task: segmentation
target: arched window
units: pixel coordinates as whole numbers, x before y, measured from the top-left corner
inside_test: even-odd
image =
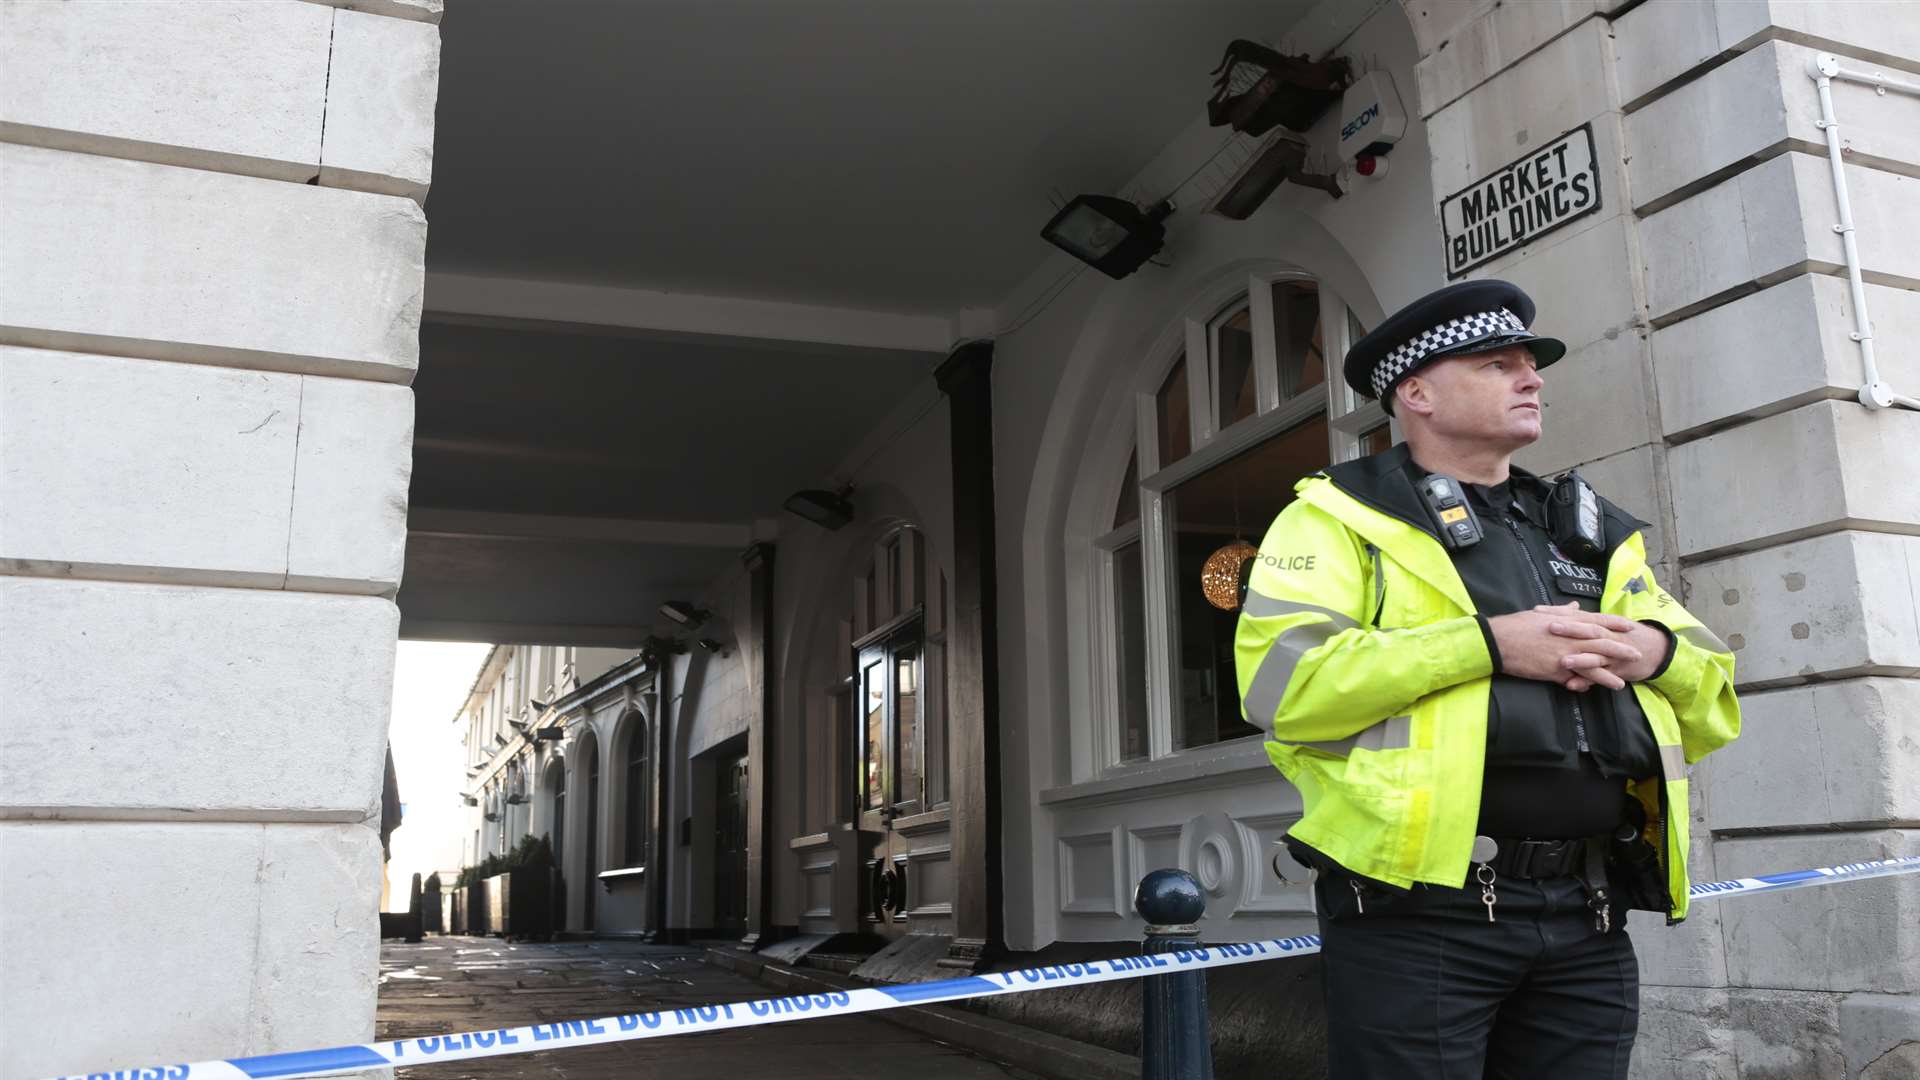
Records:
[[[648,845],[647,814],[649,779],[648,732],[641,717],[636,714],[628,718],[629,730],[626,741],[623,775],[624,783],[624,864],[630,868],[645,865]]]
[[[503,823],[504,841],[509,851],[521,836],[529,833],[530,819],[530,805],[527,795],[526,771],[520,758],[516,758],[508,763],[504,792]]]
[[[596,927],[596,879],[601,868],[599,858],[599,820],[601,813],[601,777],[600,756],[595,735],[589,730],[581,735],[579,767],[584,771],[584,803],[581,808],[585,843],[582,864],[582,889],[584,893],[584,929],[591,930]]]
[[[1184,318],[1133,412],[1134,447],[1114,502],[1094,543],[1096,768],[1154,759],[1258,734],[1241,716],[1231,648],[1238,610],[1211,604],[1202,576],[1257,546],[1298,480],[1330,464],[1387,448],[1393,437],[1378,403],[1361,403],[1342,382],[1337,365],[1361,327],[1340,298],[1307,275],[1286,272],[1255,275],[1223,304],[1208,304]]]
[[[506,806],[501,782],[497,778],[488,788],[485,818],[492,826],[493,841],[492,846],[495,854],[505,854],[509,849],[508,832],[510,825],[506,818]]]

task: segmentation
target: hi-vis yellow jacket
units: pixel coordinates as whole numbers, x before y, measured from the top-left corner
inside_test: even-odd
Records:
[[[1301,792],[1305,812],[1289,833],[1356,873],[1406,888],[1419,881],[1460,888],[1468,872],[1483,779],[1492,661],[1467,591],[1444,548],[1432,534],[1355,498],[1321,473],[1296,484],[1297,498],[1274,520],[1257,557],[1235,639],[1238,682],[1246,719],[1270,733],[1266,746],[1273,763]],[[1669,921],[1684,919],[1688,906],[1688,764],[1737,737],[1740,725],[1730,651],[1652,579],[1638,530],[1617,541],[1607,561],[1601,611],[1662,624],[1676,635],[1675,653],[1664,672],[1632,688],[1659,744],[1663,776],[1628,786],[1648,811],[1647,838],[1662,855],[1671,903]]]

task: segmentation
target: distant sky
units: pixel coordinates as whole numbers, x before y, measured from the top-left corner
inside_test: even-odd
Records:
[[[453,721],[490,646],[479,644],[400,641],[398,648],[390,732],[400,796],[406,810],[403,822],[391,838],[389,910],[405,910],[411,874],[459,870],[465,814],[459,796],[464,780],[464,756],[459,727]]]

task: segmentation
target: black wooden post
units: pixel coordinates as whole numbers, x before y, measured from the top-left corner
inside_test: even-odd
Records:
[[[1194,970],[1143,978],[1142,1080],[1213,1080],[1205,970]],[[1143,952],[1146,956],[1195,949],[1199,944],[1197,922],[1204,912],[1205,898],[1195,878],[1184,870],[1164,869],[1151,872],[1140,881],[1134,901],[1135,909],[1147,922]]]
[[[774,924],[773,875],[777,831],[773,806],[777,792],[771,768],[775,752],[775,644],[773,636],[773,604],[774,544],[757,541],[740,556],[749,574],[751,632],[741,644],[748,667],[748,690],[756,692],[748,729],[748,805],[746,932],[739,947],[750,950],[776,942],[782,935]]]
[[[1004,945],[997,614],[996,543],[991,369],[994,347],[989,340],[960,345],[935,371],[936,383],[949,402],[954,548],[947,636],[949,681],[948,745],[952,812],[951,864],[956,872],[952,938],[942,967],[971,971]]]

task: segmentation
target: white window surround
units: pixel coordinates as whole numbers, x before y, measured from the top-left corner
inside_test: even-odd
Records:
[[[1167,579],[1175,539],[1164,497],[1172,488],[1321,413],[1327,414],[1331,461],[1360,457],[1361,435],[1389,421],[1379,403],[1360,400],[1345,384],[1339,368],[1358,321],[1326,280],[1298,268],[1274,265],[1224,275],[1196,292],[1140,356],[1132,375],[1131,416],[1103,415],[1083,473],[1090,495],[1067,530],[1068,620],[1070,671],[1071,780],[1041,793],[1042,803],[1119,800],[1161,785],[1214,783],[1230,775],[1267,767],[1265,749],[1255,736],[1181,750],[1173,749],[1176,702],[1172,673],[1178,583]],[[1122,762],[1122,711],[1117,606],[1113,588],[1115,551],[1138,540],[1148,582],[1145,592],[1148,757]],[[1320,386],[1282,404],[1270,286],[1289,279],[1316,283],[1327,368]],[[1251,310],[1256,400],[1255,414],[1220,430],[1214,348],[1217,328],[1243,306]],[[1186,456],[1162,469],[1159,459],[1157,392],[1180,357],[1187,358],[1187,394],[1192,445]],[[1140,499],[1139,521],[1113,530],[1112,518],[1130,458],[1136,453]]]

